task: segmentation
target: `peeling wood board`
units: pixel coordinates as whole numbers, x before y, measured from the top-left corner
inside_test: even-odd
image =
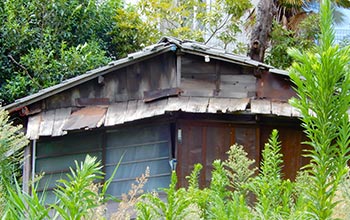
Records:
[[[229,110],[229,112],[244,111],[246,110],[248,103],[249,105],[250,99],[248,98],[245,98],[241,99],[230,99],[229,104],[228,112]]]
[[[286,116],[291,117],[292,115],[292,109],[290,104],[289,103],[275,102],[271,102],[271,106],[272,114],[274,114],[278,116]]]
[[[174,96],[179,96],[182,91],[181,89],[177,88],[169,88],[165,89],[162,89],[150,91],[144,91],[144,102],[148,102],[155,101],[155,100],[167,97]]]
[[[134,117],[135,114],[137,109],[138,100],[130,100],[132,101],[128,101],[127,108],[125,115],[124,122],[132,121],[135,120]]]
[[[26,136],[30,139],[32,140],[40,138],[39,137],[39,132],[41,120],[42,115],[41,116],[41,113],[34,115],[29,117],[28,121],[27,128]]]
[[[168,102],[166,108],[163,110],[168,111],[185,111],[186,109],[187,104],[189,100],[189,97],[175,97],[173,98],[168,98]]]
[[[55,118],[55,110],[48,110],[50,111],[43,112],[42,115],[42,119],[40,124],[39,135],[40,136],[50,136],[52,135]]]
[[[160,100],[156,102],[149,103],[148,106],[149,115],[154,116],[163,115],[165,113],[165,109],[167,105],[168,101],[168,99],[162,99],[164,100]]]
[[[109,106],[107,111],[104,125],[107,126],[112,126],[117,124],[121,124],[124,122],[125,116],[127,110],[127,106],[128,102],[118,102],[120,103],[115,103]]]
[[[130,121],[132,121],[144,118],[151,117],[150,112],[148,110],[148,105],[143,102],[142,100],[138,100],[136,110],[130,119]]]
[[[251,111],[252,113],[265,114],[271,114],[271,102],[268,100],[251,100]]]
[[[65,123],[68,119],[71,113],[71,108],[61,108],[55,110],[55,119],[52,134],[52,136],[61,136],[66,134],[67,132],[63,130],[63,127]]]
[[[208,111],[209,113],[213,113],[222,112],[224,113],[228,111],[230,99],[228,98],[210,98],[209,100]]]
[[[190,97],[185,110],[187,112],[203,113],[207,112],[207,110],[209,102],[209,98],[205,97]]]
[[[245,111],[250,100],[249,98],[236,99],[228,98],[210,98],[208,110],[208,112],[215,113],[219,111],[220,113],[220,111],[224,113],[230,112]]]

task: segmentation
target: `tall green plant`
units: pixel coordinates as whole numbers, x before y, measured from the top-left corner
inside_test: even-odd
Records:
[[[6,189],[10,186],[15,187],[14,179],[19,177],[19,172],[20,162],[23,157],[22,151],[23,147],[27,145],[28,141],[21,130],[23,126],[14,126],[12,122],[9,121],[9,117],[6,111],[0,109],[0,187],[1,191],[0,208],[0,215],[6,203],[6,200],[9,195]]]
[[[350,147],[350,126],[347,111],[350,105],[350,77],[349,73],[350,53],[350,47],[345,47],[340,49],[338,45],[334,46],[334,31],[332,27],[332,17],[331,4],[329,0],[323,0],[321,3],[321,16],[320,21],[321,33],[319,41],[319,45],[313,48],[313,52],[302,53],[295,49],[290,49],[289,53],[296,61],[292,67],[290,76],[295,85],[295,89],[299,97],[291,100],[291,104],[300,110],[302,114],[302,125],[309,140],[307,143],[313,148],[306,155],[311,159],[311,163],[307,167],[310,174],[310,190],[307,191],[310,202],[310,212],[314,213],[319,219],[329,219],[335,204],[333,199],[339,183],[347,171],[346,165],[349,159]]]
[[[58,180],[59,184],[55,190],[56,202],[52,204],[48,204],[45,200],[46,196],[45,190],[40,197],[33,186],[30,194],[23,192],[16,180],[14,187],[7,183],[5,183],[5,188],[9,195],[7,198],[5,208],[0,219],[8,220],[37,219],[65,219],[69,220],[92,219],[104,219],[105,215],[105,207],[104,205],[107,201],[114,200],[114,197],[106,195],[106,191],[114,176],[120,163],[119,162],[111,176],[104,184],[95,183],[105,176],[101,171],[100,162],[94,157],[87,155],[84,161],[79,164],[77,161],[75,161],[76,167],[75,171],[71,168],[71,174],[67,174],[67,179]]]
[[[170,220],[198,219],[200,215],[200,211],[195,204],[191,204],[191,200],[187,196],[186,190],[184,188],[176,189],[177,177],[175,171],[173,171],[171,177],[171,182],[168,189],[164,189],[167,195],[167,201],[163,201],[157,194],[145,194],[144,199],[139,202],[136,206],[138,213],[138,218],[136,219],[143,220],[159,219]]]

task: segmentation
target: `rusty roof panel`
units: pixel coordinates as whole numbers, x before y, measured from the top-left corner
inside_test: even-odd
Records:
[[[102,107],[97,107],[93,106],[95,107],[86,107],[72,113],[63,127],[63,130],[73,130],[86,129],[90,129],[95,128],[101,126],[104,120],[105,115],[106,111],[106,108]]]

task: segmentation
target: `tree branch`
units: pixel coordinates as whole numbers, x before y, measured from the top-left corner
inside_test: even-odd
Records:
[[[27,68],[25,67],[14,59],[12,55],[8,55],[8,56],[14,64],[15,64],[25,71],[26,73],[32,81],[34,83],[40,88],[41,88],[41,85],[35,80],[33,76],[31,76]]]
[[[225,19],[224,20],[221,25],[217,26],[215,30],[213,31],[212,35],[208,38],[204,44],[207,44],[214,36],[220,29],[224,27],[228,20],[231,16],[232,15],[227,15]]]

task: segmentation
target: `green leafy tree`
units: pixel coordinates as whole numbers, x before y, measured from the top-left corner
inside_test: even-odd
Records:
[[[204,1],[197,0],[181,1],[165,0],[161,1],[155,0],[141,0],[139,3],[139,7],[141,11],[141,15],[144,16],[147,22],[153,28],[152,39],[158,39],[162,35],[167,35],[185,39],[200,41],[206,44],[213,38],[219,39],[222,43],[224,48],[226,48],[228,44],[236,41],[236,33],[240,31],[239,27],[240,23],[240,18],[251,6],[250,0],[220,0],[212,1],[209,5]]]
[[[315,13],[309,13],[305,10],[307,3],[317,3],[322,1],[308,0],[278,0],[274,1],[266,0],[260,0],[252,15],[255,16],[250,16],[250,20],[253,20],[253,25],[250,40],[249,52],[248,53],[251,58],[258,61],[264,62],[269,50],[274,50],[274,47],[280,47],[287,42],[288,46],[298,46],[289,44],[293,41],[303,44],[310,39],[304,37],[298,33],[301,30],[306,30],[303,34],[314,33],[314,28],[318,28],[315,22],[311,22],[314,18],[308,18],[309,16],[314,17]],[[342,21],[342,14],[337,7],[350,8],[350,2],[347,0],[332,0],[332,8],[336,10],[337,19],[334,21]],[[273,58],[276,58],[277,67],[284,67],[286,62],[291,64],[290,59],[291,59],[285,52],[281,51],[281,53],[276,55],[272,54]],[[282,45],[278,43],[281,39],[275,32],[280,32],[279,28],[283,28],[286,32],[282,33],[285,37],[292,38],[291,40],[282,41]],[[302,27],[303,23],[308,23],[312,26]],[[279,58],[279,56],[285,57],[286,60]],[[277,53],[278,49],[272,52]],[[305,19],[310,21],[303,22]],[[307,47],[298,47],[302,49]],[[271,58],[267,61],[271,62]],[[278,61],[282,61],[282,63],[278,63]],[[286,51],[287,47],[284,48]]]
[[[122,0],[106,0],[102,1],[94,0],[74,0],[70,1],[62,0],[53,1],[35,0],[5,0],[0,3],[0,97],[6,105],[20,97],[36,92],[41,89],[51,86],[71,77],[84,73],[89,70],[108,63],[112,59],[120,58],[131,52],[140,49],[149,32],[141,29],[144,25],[141,19],[135,14],[135,10],[124,4]]]
[[[295,49],[289,50],[289,54],[296,60],[292,67],[290,76],[295,84],[298,97],[293,99],[291,103],[301,111],[302,115],[302,124],[309,141],[307,142],[312,148],[307,155],[312,160],[308,167],[311,189],[307,192],[310,203],[310,212],[314,213],[319,219],[329,219],[335,204],[333,200],[338,186],[344,176],[348,172],[347,165],[349,159],[350,147],[350,125],[347,111],[350,105],[350,77],[349,73],[350,53],[350,46],[340,49],[338,45],[333,46],[334,42],[334,31],[332,27],[332,15],[331,4],[329,0],[323,0],[321,6],[321,16],[320,21],[321,32],[319,44],[309,52],[303,53]]]

